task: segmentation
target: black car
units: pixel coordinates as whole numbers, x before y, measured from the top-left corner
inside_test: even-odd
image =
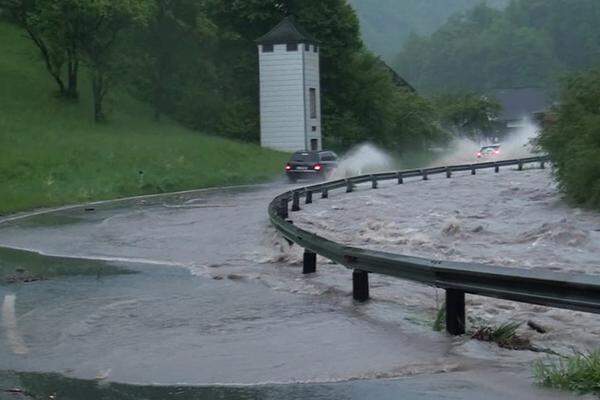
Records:
[[[323,151],[299,151],[293,154],[290,160],[285,167],[286,175],[291,182],[294,182],[299,179],[309,178],[310,179],[325,179],[330,176],[337,166],[337,155],[331,151],[321,150]]]

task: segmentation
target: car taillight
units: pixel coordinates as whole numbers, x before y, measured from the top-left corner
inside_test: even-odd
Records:
[[[500,150],[497,150],[493,152],[496,154],[500,154]]]
[[[315,164],[313,167],[313,168],[315,171],[319,171],[322,170],[322,166],[319,164]]]
[[[290,164],[286,164],[285,169],[287,171],[291,170],[292,168]]]
[[[482,155],[481,151],[480,153],[479,151],[476,155],[478,156],[476,157],[481,157]]]

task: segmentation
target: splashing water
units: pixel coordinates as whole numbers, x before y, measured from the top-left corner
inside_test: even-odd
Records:
[[[16,295],[12,294],[5,295],[1,311],[1,317],[2,325],[6,332],[6,338],[10,348],[14,354],[27,354],[29,351],[19,331],[17,324],[17,320],[15,310]]]
[[[525,119],[523,126],[500,142],[501,148],[501,152],[499,159],[507,159],[522,158],[532,156],[534,149],[531,143],[539,134],[539,126],[529,119]],[[474,163],[482,160],[476,158],[476,154],[482,145],[487,145],[492,143],[479,143],[473,140],[462,138],[456,138],[450,145],[446,154],[434,161],[431,165],[446,165],[468,163]]]
[[[343,156],[340,160],[337,168],[332,177],[333,179],[337,179],[369,173],[379,172],[392,169],[394,165],[393,158],[384,151],[372,144],[368,143],[364,143],[354,147]]]
[[[532,156],[535,149],[531,142],[539,136],[540,131],[540,127],[535,123],[529,119],[525,119],[525,123],[523,127],[519,128],[515,133],[507,137],[507,138],[502,144],[502,150],[503,148],[505,158],[519,158]]]

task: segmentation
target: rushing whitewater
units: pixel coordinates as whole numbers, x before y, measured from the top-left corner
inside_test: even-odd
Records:
[[[437,175],[428,181],[414,180],[402,185],[387,184],[378,190],[369,190],[367,185],[352,194],[336,194],[326,201],[320,200],[291,217],[295,224],[341,243],[414,256],[455,261],[466,261],[546,271],[577,272],[600,275],[600,214],[570,207],[562,201],[549,170],[529,169],[522,172],[504,170],[499,174],[484,170],[476,176],[456,173],[452,180]],[[473,296],[468,296],[469,326],[532,320],[548,328],[549,333],[541,334],[528,330],[525,323],[521,329],[523,334],[531,337],[536,345],[564,353],[597,347],[600,330],[600,316]],[[375,299],[392,301],[407,307],[414,307],[432,315],[440,303],[440,292],[434,289],[385,277],[374,280],[379,284],[373,290]]]

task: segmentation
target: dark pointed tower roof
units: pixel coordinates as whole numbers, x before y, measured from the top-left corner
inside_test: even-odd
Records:
[[[277,26],[273,28],[270,32],[256,40],[256,43],[261,45],[270,44],[306,43],[318,44],[318,41],[296,22],[292,16],[288,16],[281,21]]]

